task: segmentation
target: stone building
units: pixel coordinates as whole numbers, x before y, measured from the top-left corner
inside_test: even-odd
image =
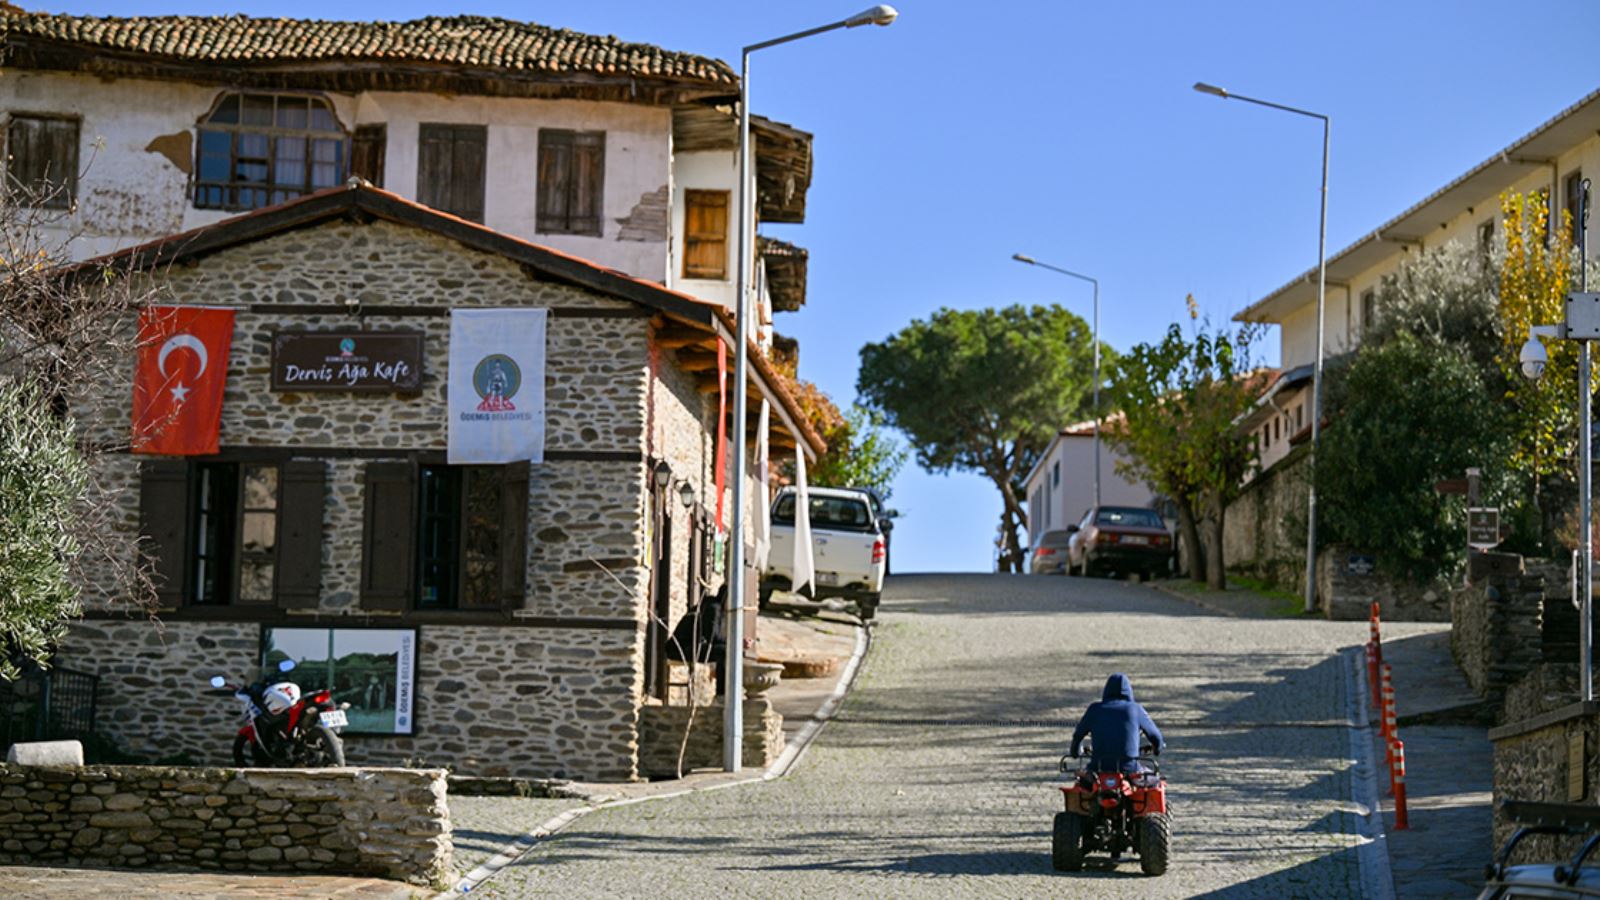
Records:
[[[121,522],[147,536],[161,584],[159,621],[150,621],[95,588],[59,653],[61,664],[100,675],[98,728],[131,754],[226,763],[237,724],[233,702],[201,696],[211,674],[252,675],[267,652],[328,640],[326,662],[303,667],[297,681],[329,680],[338,698],[355,703],[346,751],[352,764],[426,764],[474,774],[624,779],[637,775],[639,708],[668,695],[665,631],[721,579],[710,539],[718,406],[715,343],[732,341],[732,322],[720,306],[490,229],[358,182],[339,187],[139,246],[75,269],[75,277],[99,277],[105,265],[151,281],[164,304],[224,306],[236,311],[217,455],[199,457],[101,456],[108,480],[127,488]],[[445,390],[452,308],[547,308],[545,460],[537,465],[447,467]],[[421,387],[410,394],[274,389],[275,337],[295,331],[421,335]],[[751,398],[771,400],[774,448],[823,449],[768,360],[752,352]],[[132,358],[93,407],[74,410],[86,438],[107,446],[127,446]],[[399,663],[362,642],[379,636],[397,642]],[[385,726],[362,734],[355,715],[371,708]]]

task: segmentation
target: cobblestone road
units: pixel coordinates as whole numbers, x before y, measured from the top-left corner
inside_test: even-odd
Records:
[[[474,891],[496,897],[551,896],[574,897],[1106,896],[1362,897],[1344,666],[1334,651],[1365,640],[1364,623],[1222,618],[1137,585],[1098,580],[988,576],[905,576],[892,579],[872,651],[850,700],[792,776],[780,781],[595,812]],[[1144,878],[1134,862],[1068,876],[1049,868],[1049,826],[1060,804],[1055,766],[1077,717],[1114,670],[1132,674],[1137,694],[1168,733],[1175,859],[1166,877]]]

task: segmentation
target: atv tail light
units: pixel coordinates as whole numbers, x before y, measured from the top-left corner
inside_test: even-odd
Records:
[[[872,549],[871,562],[875,564],[884,562],[886,557],[886,542],[880,537],[875,542]]]

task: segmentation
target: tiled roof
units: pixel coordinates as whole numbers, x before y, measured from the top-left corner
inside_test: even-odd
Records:
[[[475,16],[431,17],[405,22],[338,22],[276,18],[167,16],[157,17],[109,18],[0,11],[4,40],[27,38],[62,42],[110,51],[152,55],[183,61],[235,64],[334,61],[370,61],[419,63],[534,74],[624,76],[731,86],[738,84],[735,72],[720,60],[617,39],[505,19]]]

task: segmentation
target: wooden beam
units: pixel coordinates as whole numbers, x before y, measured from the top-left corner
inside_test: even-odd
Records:
[[[669,326],[661,328],[657,331],[655,340],[657,345],[665,349],[678,349],[688,347],[694,347],[710,344],[714,345],[715,335],[701,330]]]
[[[715,370],[718,364],[716,354],[690,353],[679,351],[677,355],[678,366],[686,372],[699,372]]]

